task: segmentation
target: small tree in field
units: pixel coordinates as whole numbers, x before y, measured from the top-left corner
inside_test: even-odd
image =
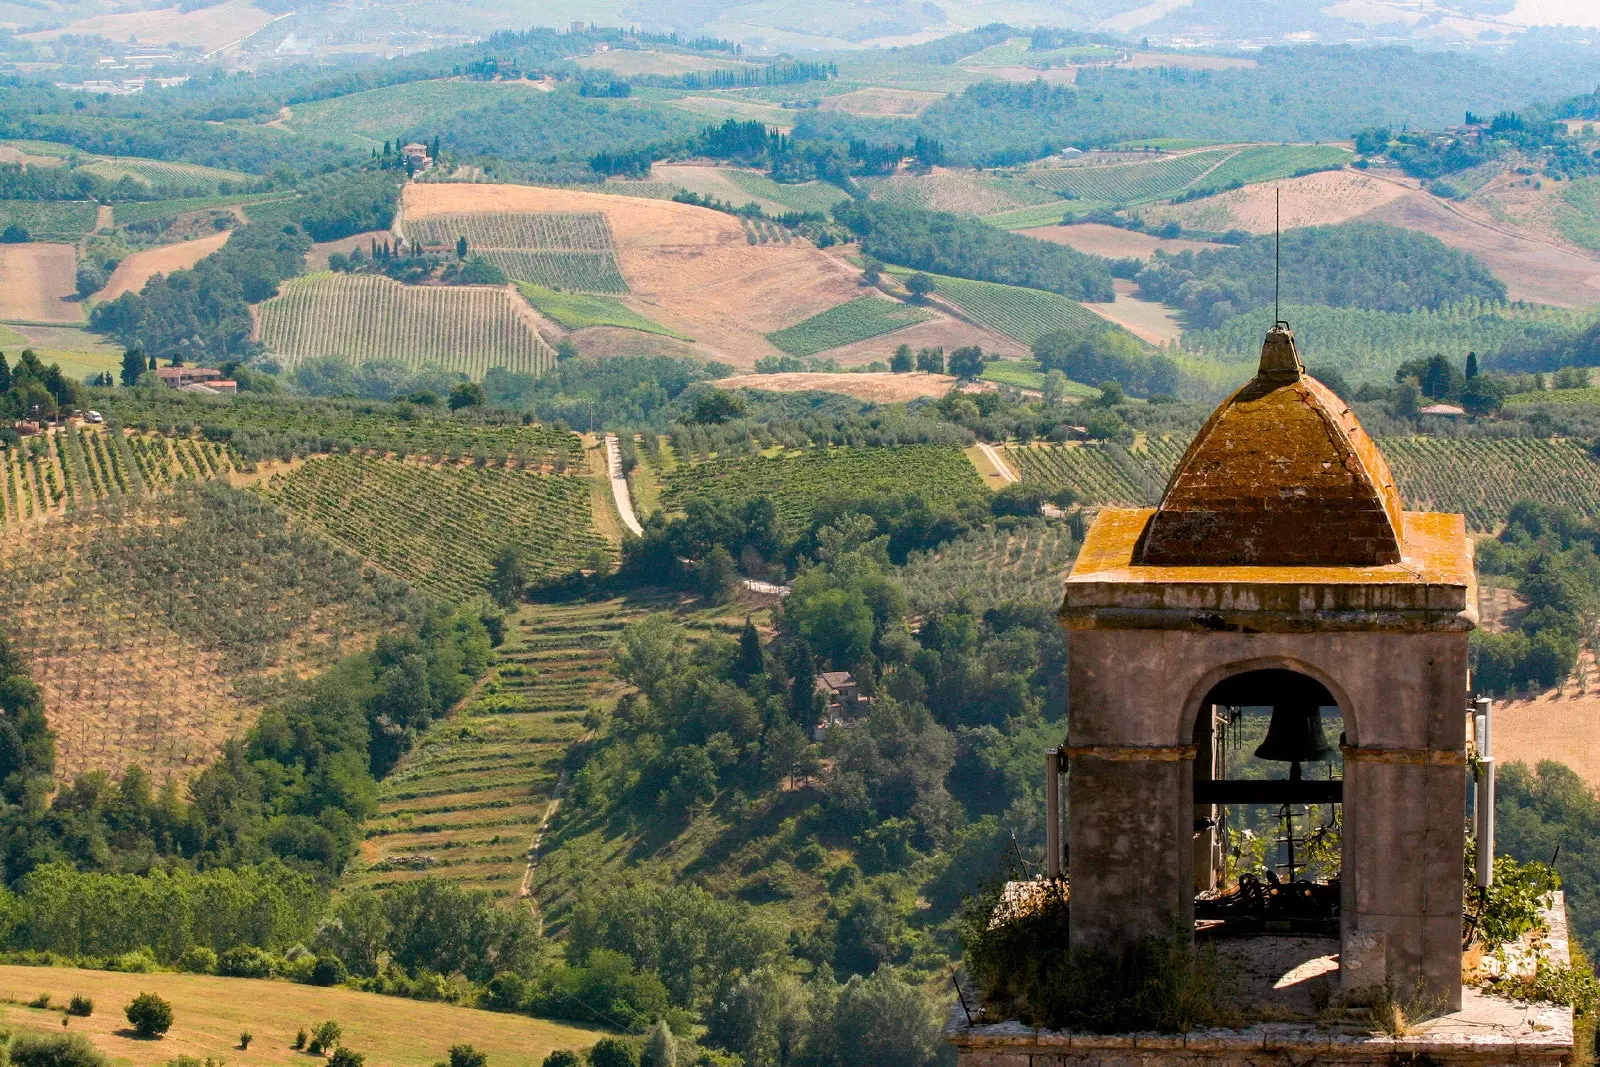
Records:
[[[468,241],[465,235],[459,235],[456,244],[456,252],[458,259],[465,260],[468,249]]]
[[[173,1012],[169,1003],[156,994],[142,992],[125,1008],[125,1015],[139,1036],[147,1038],[161,1037],[169,1030],[173,1022]]]
[[[583,1067],[583,1062],[578,1053],[571,1050],[562,1049],[551,1052],[542,1063],[542,1067]]]
[[[906,279],[905,286],[913,302],[918,303],[924,302],[928,296],[934,292],[935,286],[933,279],[923,272],[917,272]]]

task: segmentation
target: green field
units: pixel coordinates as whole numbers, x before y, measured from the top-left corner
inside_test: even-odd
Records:
[[[796,356],[807,356],[886,334],[931,319],[933,314],[925,310],[879,297],[868,296],[856,299],[817,314],[793,326],[768,334],[768,340],[783,351]]]
[[[1538,404],[1577,404],[1600,405],[1600,388],[1594,387],[1538,390],[1514,394],[1506,398],[1506,404],[1516,406]]]
[[[492,571],[492,559],[503,546],[516,545],[523,550],[531,579],[565,573],[583,562],[592,548],[609,549],[593,526],[590,484],[585,477],[485,466],[423,463],[365,456],[337,455],[314,460],[286,474],[274,475],[262,491],[298,521],[310,525],[347,550],[378,565],[429,593],[450,600],[465,601],[482,594]]]
[[[1600,178],[1579,178],[1566,186],[1553,204],[1554,219],[1561,236],[1581,247],[1592,250],[1600,250]]]
[[[1005,360],[988,362],[981,376],[983,380],[1030,390],[1043,390],[1045,377],[1034,360]],[[1064,395],[1091,398],[1099,396],[1099,390],[1089,385],[1068,379]]]
[[[302,359],[333,355],[357,364],[376,359],[398,360],[413,368],[433,364],[479,379],[493,366],[517,372],[538,373],[554,363],[554,352],[541,338],[517,296],[507,288],[482,286],[409,286],[383,276],[318,272],[285,282],[279,296],[260,304],[261,338],[270,350],[291,366]]]
[[[0,230],[15,224],[25,227],[32,241],[73,243],[97,228],[98,205],[91,201],[50,201],[0,200]]]
[[[176,216],[195,211],[239,205],[246,207],[247,214],[249,205],[294,200],[292,195],[280,192],[207,196],[116,204],[113,208],[113,223],[118,226]]]
[[[667,475],[662,506],[675,511],[690,492],[739,501],[760,495],[771,498],[781,520],[794,530],[805,528],[818,502],[831,494],[919,494],[932,507],[981,496],[986,492],[981,477],[959,447],[936,445],[909,445],[877,448],[819,447],[777,455],[706,461],[678,467]]]
[[[518,289],[529,302],[543,314],[567,329],[573,330],[601,326],[617,327],[689,340],[686,336],[660,324],[634,311],[613,297],[553,290],[528,283],[518,282]]]
[[[984,216],[1013,212],[1023,208],[1048,205],[1056,212],[1051,220],[1057,222],[1068,204],[1059,197],[1021,181],[1003,177],[964,170],[948,170],[925,174],[902,174],[864,181],[873,200],[922,209]]]
[[[1031,39],[1027,37],[1013,37],[1004,42],[989,47],[958,60],[961,67],[1012,67],[1023,66],[1040,68],[1120,58],[1125,52],[1121,49],[1105,45],[1084,45],[1035,51],[1031,47]]]
[[[826,213],[833,205],[849,198],[849,194],[832,183],[817,181],[795,184],[779,183],[757,172],[729,168],[723,172],[735,184],[751,195],[776,202],[796,212]]]
[[[539,93],[532,83],[442,79],[397,85],[293,105],[287,128],[314,141],[332,140],[360,150],[363,154],[411,128],[433,126],[447,128],[449,118],[460,112],[483,107],[503,93]]]
[[[1029,345],[1046,334],[1066,330],[1088,333],[1119,329],[1077,302],[1059,294],[1023,287],[935,275],[935,295],[959,306],[962,310],[988,327]],[[888,268],[887,272],[901,281],[911,273],[901,268]]]
[[[1006,211],[984,217],[983,221],[1000,229],[1011,230],[1029,229],[1041,226],[1060,224],[1065,217],[1082,215],[1104,208],[1115,207],[1111,202],[1094,200],[1067,200],[1057,199],[1052,202],[1029,206]]]
[[[1076,199],[1126,204],[1169,197],[1181,192],[1208,170],[1228,159],[1235,150],[1213,149],[1157,160],[1099,166],[1068,166],[1031,169],[1019,172],[1017,177],[1047,191]]]
[[[175,163],[129,157],[106,157],[77,169],[113,182],[127,176],[147,188],[175,189],[194,196],[216,195],[224,184],[233,187],[246,186],[260,179],[242,172],[184,163]]]

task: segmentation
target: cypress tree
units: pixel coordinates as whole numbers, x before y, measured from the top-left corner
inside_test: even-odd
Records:
[[[741,684],[765,672],[764,652],[761,645],[760,636],[751,619],[747,616],[740,638],[740,652],[736,667],[736,675]]]
[[[1475,352],[1469,351],[1465,368],[1465,378],[1470,379],[1475,378],[1479,372],[1478,359]]]
[[[12,382],[12,376],[9,366],[3,353],[0,353],[0,393],[9,392]]]

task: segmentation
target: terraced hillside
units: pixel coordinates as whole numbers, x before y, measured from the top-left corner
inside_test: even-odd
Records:
[[[382,886],[422,877],[445,877],[510,898],[525,895],[529,851],[553,806],[566,748],[585,732],[584,720],[595,708],[608,708],[626,687],[609,671],[612,643],[623,626],[663,603],[617,599],[596,603],[526,607],[513,621],[487,680],[456,717],[433,728],[381,787],[379,817],[370,823],[360,862],[347,879],[348,884]]]

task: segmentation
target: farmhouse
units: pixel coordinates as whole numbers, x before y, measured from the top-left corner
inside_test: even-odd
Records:
[[[822,672],[814,678],[814,691],[822,697],[823,706],[813,730],[814,739],[821,740],[829,728],[852,726],[866,708],[870,701],[860,695],[858,684],[851,672]]]
[[[428,153],[427,146],[414,142],[403,147],[402,156],[417,174],[431,168],[432,161]]]
[[[199,383],[204,383],[224,379],[222,372],[213,368],[183,366],[158,368],[155,372],[164,385],[176,389]]]

